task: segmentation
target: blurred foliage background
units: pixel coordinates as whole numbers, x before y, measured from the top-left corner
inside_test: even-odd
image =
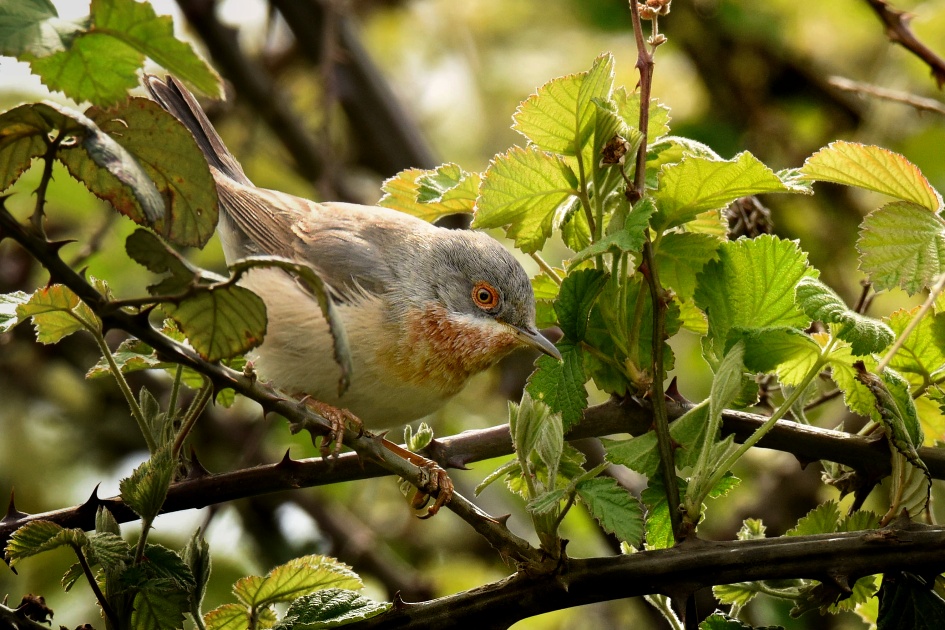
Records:
[[[747,149],[774,169],[799,166],[812,153],[836,138],[886,146],[917,164],[937,189],[945,190],[945,120],[943,116],[835,88],[828,79],[837,76],[941,100],[942,96],[924,63],[886,39],[880,22],[864,0],[801,3],[790,0],[678,0],[660,27],[669,40],[657,53],[653,94],[672,109],[672,132],[705,142],[726,158]],[[466,170],[483,170],[492,155],[521,140],[509,127],[515,106],[549,78],[586,69],[599,53],[612,50],[618,61],[618,83],[634,87],[636,54],[625,0],[365,0],[324,2],[325,11],[344,14],[410,121],[420,129],[429,160],[457,162]],[[196,526],[206,527],[215,565],[206,610],[228,600],[231,582],[306,552],[340,556],[366,578],[373,597],[389,600],[397,590],[408,601],[457,592],[509,574],[487,544],[450,513],[420,522],[410,514],[392,479],[379,480],[250,499],[157,520],[156,540],[178,547]],[[119,479],[146,457],[146,449],[113,382],[84,380],[84,373],[99,359],[93,342],[78,334],[51,348],[37,344],[27,325],[0,336],[0,491],[16,489],[16,508],[33,513],[81,503],[98,485],[101,497],[117,493]],[[383,178],[393,175],[347,116],[338,97],[349,89],[325,61],[341,55],[336,31],[328,26],[321,41],[297,43],[284,19],[263,0],[231,0],[217,3],[217,19],[233,28],[244,54],[257,61],[318,143],[325,167],[321,179],[302,175],[261,116],[239,93],[208,111],[256,184],[315,198],[327,197],[333,181],[367,204],[377,200]],[[824,279],[852,304],[862,292],[854,247],[857,225],[878,200],[848,189],[818,184],[816,196],[767,198],[775,233],[799,240]],[[745,516],[763,518],[771,535],[779,535],[816,504],[836,493],[820,484],[817,464],[802,469],[790,455],[758,450],[736,472],[744,483],[724,505],[711,506],[703,536],[731,538]],[[142,295],[149,275],[124,255],[123,239],[133,228],[58,170],[47,210],[50,237],[75,239],[63,256],[110,282],[119,297]],[[202,462],[213,472],[278,460],[288,448],[295,459],[318,455],[305,438],[289,436],[284,420],[262,417],[258,407],[239,400],[233,409],[212,408],[191,440]],[[482,376],[431,421],[438,435],[505,422],[507,397],[517,398],[533,357],[516,355],[497,371]],[[63,595],[57,579],[72,561],[66,552],[22,564],[20,576],[0,567],[0,589],[15,604],[23,593],[41,593],[56,612],[55,623],[71,627],[98,619],[87,584]],[[516,625],[521,628],[664,627],[642,600],[626,600],[547,615]],[[33,289],[47,280],[41,268],[13,243],[0,242],[0,292]],[[940,54],[945,54],[945,0],[896,0],[894,7],[914,13],[913,32]],[[680,391],[694,401],[706,396],[709,376],[694,339],[683,333],[674,343]],[[856,616],[788,618],[784,607],[763,598],[752,603],[753,622],[809,628],[864,628]],[[0,107],[50,97],[24,65],[0,59]],[[570,554],[580,556],[616,553],[586,514],[574,509],[564,525]],[[528,530],[519,502],[496,484],[479,499],[492,514],[513,513],[512,529],[523,536]],[[26,214],[40,173],[36,168],[14,187],[8,206]],[[485,462],[451,476],[465,495],[499,462]],[[173,14],[180,35],[206,50],[176,3],[154,2],[158,12]],[[224,262],[216,243],[188,254],[200,264],[221,271]],[[838,405],[826,405],[815,418],[823,427],[854,422]],[[161,393],[170,381],[160,373],[135,374],[133,382]],[[876,313],[913,304],[901,293],[878,296]],[[64,18],[86,14],[84,3],[64,0],[56,3]],[[707,615],[715,606],[708,591],[700,600],[700,612]],[[312,48],[321,51],[321,63],[309,61]],[[639,489],[645,482],[628,475],[626,481]]]

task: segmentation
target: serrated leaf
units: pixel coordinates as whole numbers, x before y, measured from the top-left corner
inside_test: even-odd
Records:
[[[179,245],[203,247],[213,235],[218,216],[218,202],[217,191],[205,157],[191,134],[174,116],[165,111],[154,101],[144,98],[132,98],[111,109],[90,108],[85,114],[130,154],[145,171],[167,204],[166,214],[158,219],[147,224],[171,242]],[[111,178],[84,172],[82,162],[74,160],[71,153],[63,151],[63,159],[72,174],[85,182],[96,196],[107,200],[124,214],[128,214],[134,201],[130,196],[128,187],[115,186]]]
[[[924,435],[922,446],[932,447],[945,440],[945,410],[943,412],[941,396],[937,395],[934,399],[931,394],[918,397],[914,401],[922,430]]]
[[[28,522],[13,533],[7,543],[5,551],[6,557],[11,567],[15,565],[18,560],[66,545],[72,545],[81,547],[87,544],[87,535],[80,529],[67,529],[49,521],[38,520]]]
[[[821,614],[836,614],[842,611],[849,611],[871,598],[876,592],[875,580],[873,576],[867,576],[857,580],[854,584],[851,593],[844,592],[836,586],[811,581],[799,594],[791,611],[791,616],[796,617],[813,610],[819,610]]]
[[[639,501],[612,478],[599,477],[579,482],[576,487],[578,496],[604,530],[634,547],[640,547],[643,537],[643,511]]]
[[[945,314],[926,314],[905,340],[888,365],[898,371],[914,385],[922,385],[932,380],[932,375],[945,367]],[[901,336],[909,324],[918,314],[921,308],[917,306],[910,310],[901,309],[893,312],[886,320],[897,338]]]
[[[378,602],[365,597],[353,591],[336,588],[332,588],[296,599],[289,607],[283,620],[275,629],[280,630],[313,630],[317,628],[332,628],[371,618],[388,611],[394,604],[386,602]]]
[[[165,304],[162,308],[182,329],[198,354],[207,361],[213,362],[243,354],[262,343],[267,324],[265,306],[261,298],[249,290],[239,286],[232,285],[225,288],[198,292],[182,301],[179,305]]]
[[[433,222],[444,216],[461,213],[472,213],[481,181],[479,173],[468,173],[455,164],[446,164],[432,170],[414,169],[407,169],[388,179],[382,185],[383,197],[378,201],[378,205],[406,213],[429,222]]]
[[[240,604],[223,604],[205,615],[203,619],[208,630],[246,630],[250,625],[250,617],[249,610]]]
[[[558,508],[560,504],[568,498],[568,493],[567,488],[559,488],[542,493],[538,496],[527,503],[526,508],[529,513],[537,515],[548,514]]]
[[[211,557],[209,551],[209,546],[198,527],[182,552],[182,558],[194,579],[190,610],[195,619],[199,619],[203,599],[205,594],[211,571]]]
[[[853,356],[849,344],[844,343],[836,345],[827,357],[831,373],[831,378],[843,393],[844,402],[851,411],[867,417],[875,415],[875,399],[867,386],[860,382],[857,378],[858,371],[854,364],[861,360],[865,363],[868,369],[873,369],[875,365],[875,360]]]
[[[604,288],[609,278],[608,273],[595,269],[582,269],[571,273],[564,279],[554,303],[554,309],[558,316],[559,325],[564,333],[567,340],[576,343],[583,341],[587,330],[588,320],[591,309]]]
[[[811,319],[827,324],[838,324],[836,336],[850,343],[852,353],[857,356],[882,352],[894,339],[894,333],[889,327],[879,321],[851,310],[834,291],[818,279],[806,277],[799,281],[796,290],[796,297],[799,305]]]
[[[473,224],[475,228],[505,228],[507,237],[515,239],[515,245],[527,254],[541,249],[554,228],[559,228],[577,208],[577,178],[562,158],[533,147],[525,149],[514,147],[509,151],[494,158],[483,176]]]
[[[787,192],[791,191],[777,176],[774,172],[749,153],[744,152],[729,160],[717,160],[698,157],[684,157],[679,163],[662,167],[658,188],[652,193],[659,209],[653,220],[654,229],[659,232],[687,223],[703,212],[720,209],[739,198],[760,193]]]
[[[932,212],[937,212],[942,209],[942,197],[929,183],[918,168],[901,155],[881,147],[843,141],[835,141],[806,160],[800,174],[808,180],[832,182],[879,192],[901,200],[914,203]]]
[[[344,563],[329,557],[317,555],[309,555],[294,559],[273,569],[264,577],[251,576],[237,581],[234,587],[234,592],[239,600],[245,604],[258,608],[280,602],[289,602],[299,597],[329,588],[360,589],[363,585],[359,577]]]
[[[672,547],[675,543],[664,486],[661,478],[653,477],[648,480],[648,485],[641,493],[641,500],[647,509],[646,520],[646,543],[648,549],[660,549]],[[686,490],[685,480],[678,479],[679,487],[681,494]]]
[[[147,571],[149,578],[169,580],[174,584],[174,588],[188,592],[192,591],[196,583],[195,578],[190,569],[181,556],[172,550],[162,546],[148,543],[146,547],[144,556],[147,562]]]
[[[695,304],[707,314],[709,334],[703,341],[705,355],[712,365],[723,357],[729,332],[734,328],[749,330],[772,328],[806,328],[811,321],[795,304],[794,290],[800,279],[818,273],[808,265],[807,256],[794,241],[786,241],[770,235],[763,235],[757,238],[722,243],[718,251],[719,258],[707,263],[697,278],[697,286],[694,294]]]
[[[120,525],[108,508],[104,506],[99,506],[96,512],[95,527],[95,531],[99,533],[110,533],[121,537]]]
[[[837,532],[843,532],[861,531],[869,529],[877,529],[881,526],[879,517],[871,511],[858,510],[850,514],[848,514],[841,519],[838,525]]]
[[[534,94],[520,104],[513,116],[514,123],[512,127],[540,149],[564,155],[576,156],[589,140],[594,127],[595,113],[594,98],[608,98],[612,90],[614,60],[611,54],[604,54],[597,58],[589,71],[560,77],[545,84]]]
[[[712,593],[721,604],[731,605],[744,606],[754,598],[760,591],[756,583],[750,582],[737,583],[720,585],[716,585],[712,587]]]
[[[18,1],[0,3],[0,54],[20,58],[28,56],[42,57],[64,49],[75,34],[88,26],[88,19],[71,21],[60,19],[53,3],[48,0],[16,0]]]
[[[138,229],[126,238],[125,248],[126,252],[130,257],[153,273],[161,275],[166,274],[171,274],[159,283],[148,287],[149,293],[158,296],[171,296],[181,294],[197,284],[201,274],[200,270],[194,266],[177,252],[168,247],[153,233],[144,229]]]
[[[639,91],[628,92],[622,86],[613,91],[613,100],[621,117],[629,127],[635,130],[639,130],[640,95]],[[650,103],[647,132],[647,142],[651,145],[659,140],[669,132],[670,109],[657,99],[653,98]]]
[[[718,259],[717,251],[722,241],[711,235],[686,232],[672,232],[663,236],[655,253],[656,263],[661,284],[672,289],[681,301],[691,299],[695,290],[697,275],[709,261]]]
[[[175,463],[171,456],[171,448],[166,446],[154,453],[151,458],[137,467],[128,478],[123,479],[119,482],[122,501],[145,521],[150,522],[159,514],[175,471]]]
[[[699,625],[699,630],[756,630],[749,625],[744,623],[737,619],[717,611],[702,621]],[[713,587],[713,593],[717,587]]]
[[[15,326],[20,320],[17,315],[17,309],[19,305],[27,303],[30,299],[30,295],[22,291],[5,294],[0,294],[0,334],[7,332]]]
[[[587,393],[585,385],[587,378],[583,366],[583,354],[579,346],[564,344],[559,348],[563,358],[559,361],[550,357],[540,357],[536,362],[536,369],[529,377],[525,388],[532,398],[548,405],[552,411],[561,415],[564,432],[569,430],[583,419],[583,412],[587,405]]]
[[[523,394],[520,405],[510,404],[510,424],[516,452],[519,453],[519,459],[531,457],[533,452],[537,453],[549,471],[549,480],[554,481],[557,476],[557,468],[564,448],[562,422],[559,414],[552,413],[551,409],[543,402],[533,399],[527,390]]]
[[[776,372],[781,382],[791,386],[799,385],[821,360],[821,348],[811,337],[799,330],[791,328],[769,328],[760,330],[744,331],[735,331],[731,333],[744,342],[746,348],[744,362],[748,370],[757,373],[765,373]]]
[[[569,266],[573,267],[583,261],[607,253],[620,253],[624,252],[637,253],[641,252],[645,241],[645,231],[649,225],[649,219],[656,208],[648,198],[644,198],[619,222],[616,214],[608,227],[607,234],[598,241],[583,249],[570,259]]]
[[[861,368],[857,379],[867,386],[876,399],[876,408],[881,422],[886,429],[887,435],[899,451],[918,467],[925,469],[915,450],[922,442],[924,438],[907,381],[893,370],[888,368],[878,377]]]
[[[554,311],[553,304],[553,300],[557,297],[560,284],[544,273],[532,278],[531,282],[536,304],[536,314],[535,318],[536,326],[540,329],[552,326],[557,325],[557,316]]]
[[[878,596],[879,602],[879,613],[877,619],[878,630],[934,630],[945,626],[945,602],[923,578],[909,573],[889,572],[884,575]]]
[[[167,588],[161,588],[162,583],[148,584],[137,593],[134,599],[133,610],[131,617],[131,629],[136,630],[176,630],[183,627],[184,613],[189,611],[188,593]]]
[[[67,287],[57,284],[38,289],[30,298],[28,302],[19,304],[16,308],[17,316],[21,321],[31,317],[37,334],[37,340],[45,344],[55,343],[67,336],[80,330],[98,333],[102,331],[102,323],[98,316]]]
[[[945,222],[937,215],[920,206],[906,202],[895,202],[871,212],[862,222],[856,247],[860,254],[860,269],[867,274],[877,290],[893,288],[899,286],[911,295],[924,288],[932,286],[936,278],[945,268]]]
[[[823,503],[810,511],[803,517],[799,520],[796,526],[785,533],[786,536],[802,536],[837,532],[840,516],[839,507],[835,501],[831,500]]]
[[[95,532],[87,535],[88,544],[86,552],[89,564],[99,564],[107,571],[114,571],[126,566],[130,566],[135,558],[131,545],[116,534],[109,532]]]
[[[649,478],[656,476],[659,466],[659,457],[658,444],[655,431],[651,430],[642,435],[622,440],[600,439],[605,448],[607,461],[625,466]],[[704,441],[704,435],[707,423],[708,405],[700,405],[688,411],[681,417],[670,424],[670,435],[679,446],[674,453],[677,467],[681,469],[694,465]]]
[[[44,102],[19,106],[0,116],[0,124],[7,129],[0,136],[0,172],[5,178],[0,184],[9,185],[23,170],[41,142],[45,152],[46,138],[60,136],[64,139],[55,157],[63,162],[74,176],[100,197],[110,200],[105,194],[117,194],[120,190],[126,203],[114,206],[121,212],[136,222],[150,224],[160,220],[164,213],[164,201],[154,183],[134,157],[111,137],[100,129],[92,119],[75,111],[56,104]]]

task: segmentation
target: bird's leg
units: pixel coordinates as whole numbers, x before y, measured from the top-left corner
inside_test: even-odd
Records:
[[[345,429],[349,424],[357,428],[359,436],[363,433],[363,425],[362,421],[346,409],[333,406],[315,399],[305,394],[300,400],[300,404],[304,405],[327,420],[331,427],[328,432],[323,435],[320,448],[322,456],[326,458],[332,455],[337,455],[342,445]]]
[[[406,449],[384,438],[380,438],[382,446],[393,453],[415,465],[420,469],[420,480],[417,491],[410,502],[411,508],[418,512],[428,505],[431,497],[436,497],[433,505],[427,508],[424,514],[418,514],[419,518],[424,519],[432,517],[447,503],[451,500],[454,492],[454,486],[446,471],[434,461]]]

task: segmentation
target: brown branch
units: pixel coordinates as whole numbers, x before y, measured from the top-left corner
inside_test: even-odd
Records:
[[[892,8],[886,0],[865,0],[870,6],[884,25],[887,38],[892,42],[901,45],[928,65],[939,89],[945,85],[945,60],[920,41],[916,37],[909,27],[912,16],[906,12]]]
[[[907,525],[903,528],[729,542],[692,542],[667,550],[644,551],[627,556],[570,560],[566,571],[556,576],[532,578],[520,574],[468,591],[420,604],[396,604],[388,613],[350,626],[352,630],[395,628],[401,629],[445,627],[505,628],[522,619],[551,611],[598,602],[656,593],[692,592],[699,588],[745,581],[807,578],[825,582],[839,592],[848,589],[858,577],[896,570],[935,575],[945,570],[945,528]]]
[[[945,104],[935,99],[920,97],[904,91],[892,90],[866,83],[855,81],[839,76],[828,77],[829,84],[839,89],[863,96],[869,96],[910,106],[919,111],[925,111],[945,115]]]

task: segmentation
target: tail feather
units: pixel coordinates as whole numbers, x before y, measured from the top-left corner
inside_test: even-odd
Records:
[[[160,106],[173,115],[189,130],[207,159],[209,165],[231,179],[242,184],[251,185],[241,166],[229,151],[194,97],[177,79],[168,75],[164,81],[153,75],[145,75],[145,84],[152,97]]]

